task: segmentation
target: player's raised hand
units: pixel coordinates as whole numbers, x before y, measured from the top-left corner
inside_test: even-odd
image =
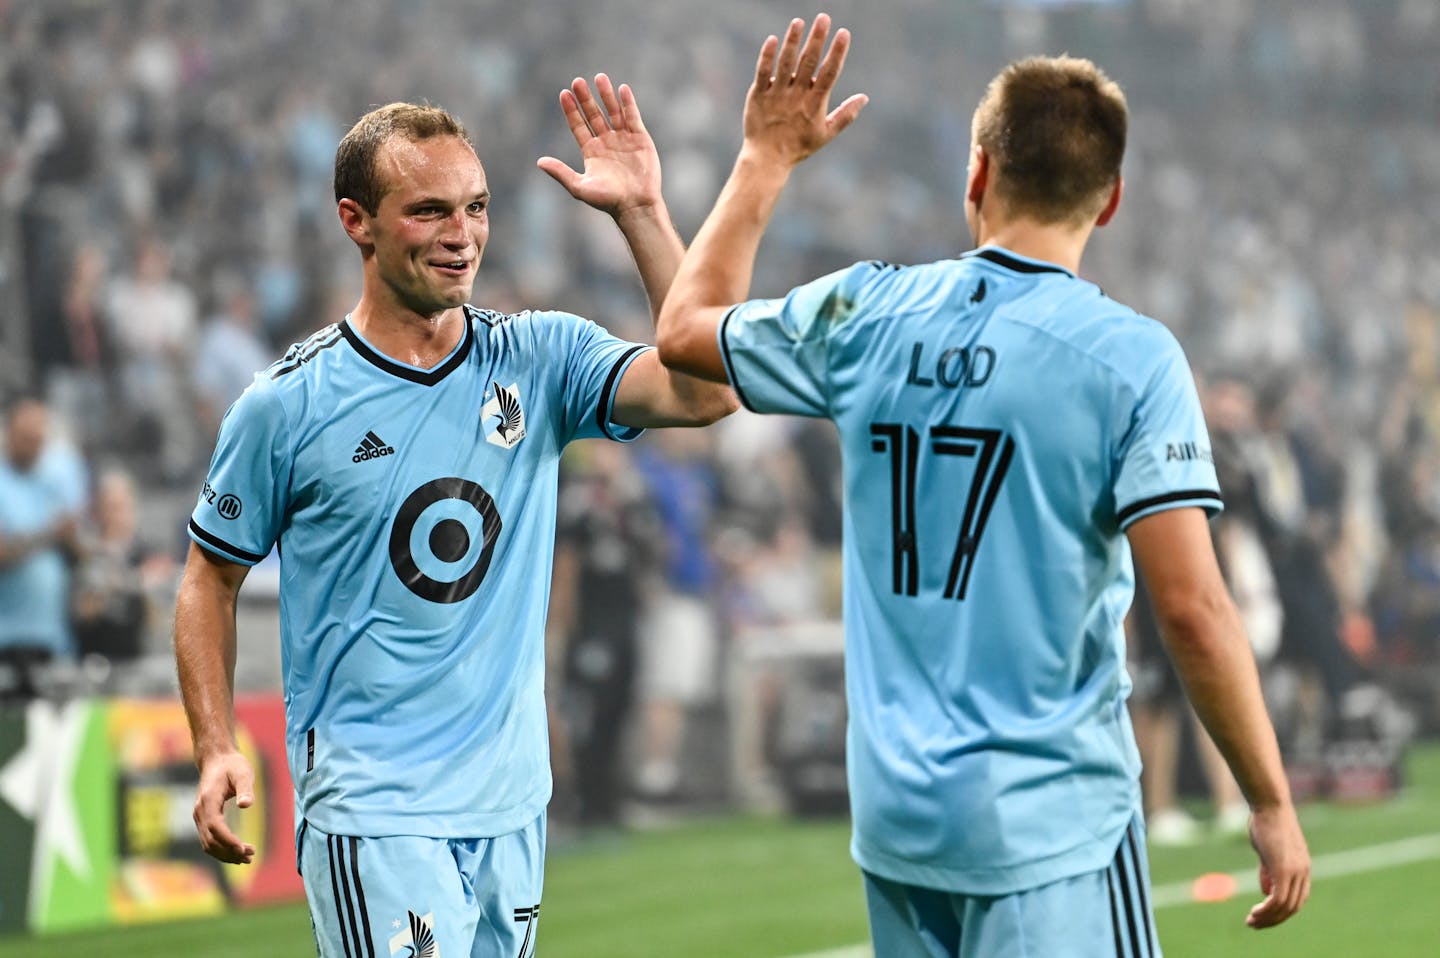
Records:
[[[1280,808],[1254,811],[1250,827],[1251,842],[1260,858],[1259,878],[1261,890],[1267,897],[1251,909],[1246,922],[1252,928],[1261,929],[1280,924],[1298,912],[1309,896],[1311,880],[1311,859],[1294,808],[1288,804]]]
[[[792,167],[821,148],[852,123],[869,99],[865,94],[853,94],[832,111],[829,107],[830,98],[843,66],[850,42],[849,30],[838,29],[827,53],[825,46],[832,20],[824,12],[817,15],[807,37],[803,19],[792,20],[783,38],[769,36],[761,47],[755,78],[748,93],[744,113],[745,149]]]
[[[200,779],[193,816],[203,849],[206,853],[220,861],[232,864],[249,864],[256,853],[253,845],[243,842],[230,828],[224,817],[224,804],[233,796],[239,808],[249,808],[254,802],[254,777],[250,762],[237,751],[214,756],[203,761],[200,766]]]
[[[560,105],[582,154],[583,174],[555,157],[545,156],[536,165],[558,181],[573,197],[617,217],[633,208],[657,205],[661,200],[661,169],[657,150],[644,124],[632,90],[624,83],[616,90],[606,73],[595,76],[595,97],[585,79],[577,77],[560,96]]]

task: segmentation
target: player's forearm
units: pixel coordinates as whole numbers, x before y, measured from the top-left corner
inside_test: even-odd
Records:
[[[755,260],[762,237],[790,174],[790,167],[743,147],[714,209],[695,238],[690,254],[681,266],[675,292],[684,292],[684,304],[692,306],[729,306],[748,298]]]
[[[653,205],[633,208],[616,216],[616,222],[625,238],[637,268],[650,306],[652,322],[657,322],[662,305],[670,289],[685,252],[685,247],[669,216],[667,207],[662,201]]]
[[[1290,805],[1291,797],[1274,730],[1267,712],[1253,656],[1235,608],[1228,598],[1215,598],[1205,604],[1162,616],[1160,632],[1195,711],[1227,762],[1252,809],[1258,810]]]
[[[209,756],[234,750],[236,746],[234,731],[234,674],[236,658],[235,598],[201,583],[188,567],[179,592],[176,609],[175,648],[180,689],[192,736],[197,764],[202,763]]]

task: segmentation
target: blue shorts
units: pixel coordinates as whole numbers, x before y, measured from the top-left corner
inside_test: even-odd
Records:
[[[1160,958],[1161,952],[1150,906],[1150,884],[1142,824],[1132,823],[1108,868],[1008,895],[992,897],[959,894],[898,883],[865,872],[865,889],[875,955],[914,958],[1091,958],[1110,955],[1119,958]]]
[[[546,831],[544,813],[526,828],[500,837],[462,840],[399,836],[374,838],[330,835],[305,822],[298,837],[300,866],[320,958],[529,958],[534,954],[542,886]]]

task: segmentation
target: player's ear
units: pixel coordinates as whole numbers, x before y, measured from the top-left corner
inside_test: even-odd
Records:
[[[337,212],[343,228],[353,241],[361,245],[369,245],[372,241],[370,235],[370,216],[357,201],[346,197],[338,202]]]
[[[1116,181],[1109,198],[1105,206],[1097,217],[1096,223],[1097,227],[1103,227],[1112,219],[1120,204],[1123,192],[1123,177],[1117,177]]]
[[[988,184],[989,164],[989,158],[983,146],[977,143],[972,147],[972,156],[967,172],[967,200],[979,207]]]

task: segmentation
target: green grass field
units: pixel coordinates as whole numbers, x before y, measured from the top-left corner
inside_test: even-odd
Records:
[[[859,877],[847,854],[847,824],[724,817],[602,841],[563,843],[551,850],[539,949],[544,958],[738,958],[788,958],[833,950],[833,958],[868,956]],[[1182,895],[1189,882],[1202,873],[1245,870],[1248,876],[1236,898],[1218,904],[1164,903],[1156,913],[1167,958],[1315,958],[1319,956],[1414,958],[1437,955],[1436,889],[1440,889],[1440,745],[1414,749],[1407,762],[1407,788],[1395,802],[1366,806],[1310,805],[1302,813],[1318,868],[1310,904],[1300,916],[1281,928],[1257,934],[1243,926],[1244,914],[1257,898],[1248,846],[1241,838],[1180,849],[1151,849],[1157,903]],[[41,938],[0,938],[0,958],[134,958],[169,955],[203,958],[309,958],[314,954],[306,911],[298,905],[252,911],[212,920]]]

